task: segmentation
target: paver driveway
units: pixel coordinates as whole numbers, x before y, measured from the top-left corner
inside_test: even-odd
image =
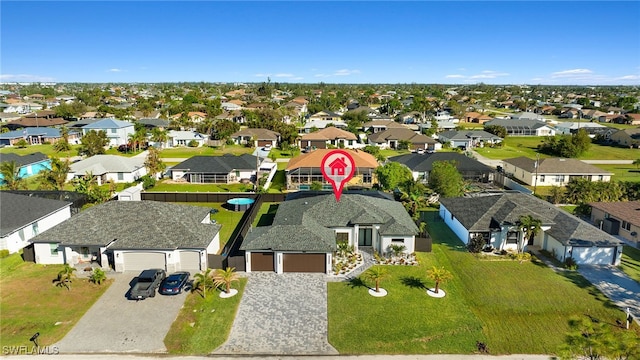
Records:
[[[160,295],[140,301],[133,301],[126,298],[130,285],[131,280],[137,276],[140,272],[127,272],[114,275],[114,282],[98,300],[62,340],[57,345],[61,353],[100,352],[167,352],[163,340],[171,325],[176,318],[186,298],[186,293],[173,296],[164,296]]]
[[[338,354],[336,350],[328,343],[327,296],[326,276],[322,274],[306,274],[290,273],[286,274],[264,273],[251,273],[246,284],[237,315],[226,343],[216,350],[213,354],[310,355]]]

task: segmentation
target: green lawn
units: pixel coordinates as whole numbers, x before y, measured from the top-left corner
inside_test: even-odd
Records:
[[[623,250],[623,254],[621,259],[620,268],[623,271],[631,278],[640,283],[640,249],[639,249],[624,245]]]
[[[20,254],[17,253],[0,260],[0,334],[0,346],[33,346],[29,339],[36,331],[40,333],[39,339],[39,346],[49,346],[61,340],[64,336],[79,320],[111,284],[111,279],[101,285],[90,283],[86,278],[73,280],[70,290],[56,286],[52,283],[63,265],[41,265],[23,261]]]
[[[275,192],[276,193],[281,193],[282,189],[286,189],[286,178],[285,171],[283,170],[277,170],[276,173],[273,178],[271,184],[269,188],[269,192],[271,193]],[[278,165],[280,164],[282,163],[278,163]]]
[[[204,184],[182,183],[174,183],[166,180],[158,182],[153,188],[147,190],[151,192],[245,192],[253,190],[253,184]]]
[[[627,181],[640,182],[640,170],[636,166],[631,164],[617,165],[605,165],[597,164],[599,165],[594,165],[606,171],[610,172],[614,174],[612,178],[613,180],[622,181]],[[640,158],[640,153],[638,155]]]
[[[169,353],[174,354],[197,355],[205,355],[210,353],[225,342],[230,332],[243,292],[247,279],[242,277],[239,282],[233,284],[232,287],[239,290],[238,295],[225,299],[218,297],[219,290],[210,291],[205,299],[198,293],[189,294],[177,318],[172,325],[164,340],[165,345]]]
[[[224,203],[199,203],[189,202],[187,203],[178,203],[181,204],[199,206],[217,209],[219,211],[215,214],[211,215],[211,219],[215,221],[222,226],[220,230],[220,248],[222,248],[229,240],[236,229],[244,213],[241,211],[235,211],[229,210],[223,207]]]
[[[408,150],[400,150],[386,149],[382,149],[381,151],[380,149],[380,154],[386,158],[387,158],[404,154],[407,154],[411,152]]]
[[[592,285],[575,272],[558,274],[537,261],[520,264],[516,261],[484,261],[467,252],[462,244],[443,222],[434,222],[432,217],[429,221],[429,230],[434,241],[432,254],[419,253],[420,266],[414,267],[389,266],[390,278],[380,285],[390,292],[385,298],[373,298],[367,294],[367,288],[356,283],[328,283],[329,341],[340,353],[382,353],[393,354],[436,353],[473,353],[476,340],[487,342],[491,354],[529,353],[534,354],[554,354],[564,338],[570,317],[590,315],[615,326],[615,320],[624,318],[624,313],[618,309]],[[454,279],[441,286],[448,293],[445,298],[437,299],[427,296],[424,287],[434,286],[426,275],[426,270],[433,265],[443,266],[454,274]]]
[[[256,216],[252,225],[254,227],[263,226],[267,226],[271,225],[275,216],[278,207],[278,203],[272,203],[264,202],[261,206]]]

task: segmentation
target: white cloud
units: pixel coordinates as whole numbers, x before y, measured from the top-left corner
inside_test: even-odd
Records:
[[[573,69],[560,71],[552,73],[551,76],[552,78],[573,77],[584,77],[585,75],[589,75],[593,73],[591,70],[587,69],[583,69],[577,68],[579,69]]]
[[[116,68],[112,68],[106,71],[111,72],[115,72],[113,73],[123,72],[123,70],[121,69]]]
[[[294,75],[289,73],[277,73],[279,74],[275,74],[274,77],[280,77],[289,78],[294,77]]]
[[[640,75],[627,75],[623,76],[616,78],[616,80],[640,80]]]
[[[360,71],[359,70],[341,69],[336,71],[332,74],[335,76],[346,76],[360,73]]]
[[[465,76],[464,75],[456,74],[449,74],[451,75],[446,75],[445,78],[465,78]]]
[[[54,82],[56,78],[50,77],[30,74],[0,74],[0,81],[3,82]]]
[[[499,77],[509,76],[510,74],[509,73],[501,72],[490,70],[485,70],[478,74],[471,76],[470,75],[470,79],[493,79]]]

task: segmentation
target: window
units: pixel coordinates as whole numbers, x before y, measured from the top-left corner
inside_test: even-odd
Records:
[[[564,182],[565,180],[565,176],[563,175],[556,175],[555,178],[555,182]]]
[[[50,254],[53,256],[57,256],[58,254],[58,245],[56,244],[49,244],[50,246]]]
[[[603,181],[604,177],[603,175],[599,175],[598,177],[598,181]]]
[[[124,180],[124,173],[118,172],[117,175],[117,179],[120,181]]]
[[[540,175],[540,182],[545,182],[545,175]]]
[[[507,237],[506,243],[509,244],[517,244],[518,242],[518,232],[508,232]]]
[[[113,135],[114,134],[118,131],[115,129],[110,129],[110,131]]]
[[[37,222],[32,224],[32,231],[34,236],[39,234],[39,227]]]
[[[628,231],[630,231],[631,225],[629,222],[623,220],[622,223],[622,228]]]
[[[404,239],[396,238],[392,238],[392,244],[404,244]]]

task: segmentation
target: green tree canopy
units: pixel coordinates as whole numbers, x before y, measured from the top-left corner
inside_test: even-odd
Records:
[[[92,156],[105,153],[105,148],[109,143],[107,136],[105,131],[98,131],[92,130],[87,133],[81,138],[81,145],[78,151],[80,155]]]
[[[464,181],[462,176],[456,168],[455,162],[451,161],[435,161],[432,165],[432,169],[429,174],[428,184],[432,189],[442,197],[453,197],[462,196],[464,192]]]
[[[382,188],[386,190],[393,190],[399,187],[400,185],[408,180],[412,179],[412,174],[410,169],[403,165],[399,163],[395,162],[389,162],[383,166],[378,167],[375,171],[379,182]]]

